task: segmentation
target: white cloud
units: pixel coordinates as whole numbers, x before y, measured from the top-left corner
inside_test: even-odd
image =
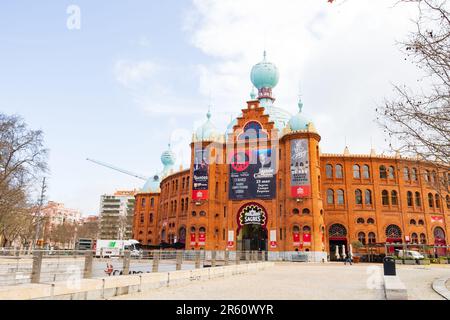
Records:
[[[116,80],[120,83],[126,87],[133,87],[137,85],[141,85],[145,81],[146,81],[157,72],[157,66],[150,61],[141,61],[117,60],[114,66],[114,72]]]
[[[352,152],[369,153],[371,139],[380,152],[386,145],[382,133],[374,122],[375,116],[374,110],[391,92],[391,83],[405,83],[413,85],[419,73],[415,67],[405,62],[395,42],[406,38],[412,27],[410,19],[416,12],[414,5],[395,5],[395,0],[357,0],[339,1],[331,5],[325,0],[294,1],[290,0],[248,0],[244,1],[222,0],[193,0],[192,7],[186,16],[185,30],[192,44],[205,54],[214,58],[214,62],[198,65],[200,94],[206,95],[212,91],[216,109],[223,113],[230,112],[238,113],[243,107],[251,89],[249,75],[251,66],[261,60],[263,49],[267,48],[268,58],[280,68],[280,82],[273,92],[279,106],[293,113],[297,111],[297,101],[299,82],[301,83],[305,113],[312,118],[322,137],[322,150],[329,152],[343,152],[345,136]]]

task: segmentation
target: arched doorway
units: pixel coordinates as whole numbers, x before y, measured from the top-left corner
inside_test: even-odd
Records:
[[[402,242],[402,232],[400,228],[396,225],[389,225],[386,229],[386,243],[390,244],[394,244],[396,243],[401,244]],[[388,253],[392,254],[393,253],[395,252],[395,247],[391,245],[388,249]]]
[[[329,251],[331,261],[339,261],[343,259],[348,253],[347,246],[347,231],[345,227],[341,224],[334,224],[329,227],[329,247],[330,253]]]
[[[186,230],[185,226],[184,226],[180,227],[180,228],[178,232],[178,243],[183,244],[181,245],[185,245],[186,241]]]
[[[242,251],[254,250],[261,251],[267,251],[267,241],[268,237],[267,228],[267,214],[265,209],[257,203],[247,203],[240,208],[237,215],[238,228],[236,233],[237,235],[237,250]]]
[[[440,227],[436,227],[433,232],[434,238],[434,245],[437,246],[446,246],[445,234],[444,230]],[[435,253],[436,251],[437,256],[446,256],[446,248],[444,247],[440,248],[435,248]]]

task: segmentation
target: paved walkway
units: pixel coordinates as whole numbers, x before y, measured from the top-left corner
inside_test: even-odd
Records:
[[[162,288],[156,290],[117,297],[113,299],[160,300],[168,299],[183,300],[194,300],[198,299],[213,300],[233,300],[250,299],[273,300],[281,299],[292,300],[330,300],[334,299],[343,300],[351,299],[364,300],[385,300],[384,290],[382,284],[382,266],[377,264],[357,264],[345,266],[341,263],[314,264],[292,263],[278,263],[273,267],[255,274],[241,275],[225,278],[187,284],[174,287]],[[410,299],[443,299],[431,289],[431,284],[434,279],[450,274],[450,267],[420,266],[397,266],[398,276],[406,285]]]

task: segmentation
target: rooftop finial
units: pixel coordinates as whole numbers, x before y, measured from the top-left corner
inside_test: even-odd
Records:
[[[257,95],[255,91],[255,89],[256,88],[252,87],[252,92],[251,90],[250,96],[252,100],[255,100]]]
[[[211,117],[211,110],[210,112],[211,106],[208,106],[207,119],[209,120]]]
[[[263,52],[263,60],[266,60],[266,56],[267,54],[265,49]]]

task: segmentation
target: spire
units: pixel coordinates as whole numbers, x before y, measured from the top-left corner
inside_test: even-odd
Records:
[[[302,111],[303,105],[303,103],[300,96],[299,98],[298,105],[300,114]]]
[[[211,107],[209,104],[208,109],[208,111],[206,115],[208,120],[210,120],[211,116]]]
[[[251,99],[254,100],[256,99],[257,95],[255,91],[255,87],[253,85],[250,95]]]
[[[266,59],[267,53],[265,49],[263,52],[263,60],[266,61]]]

